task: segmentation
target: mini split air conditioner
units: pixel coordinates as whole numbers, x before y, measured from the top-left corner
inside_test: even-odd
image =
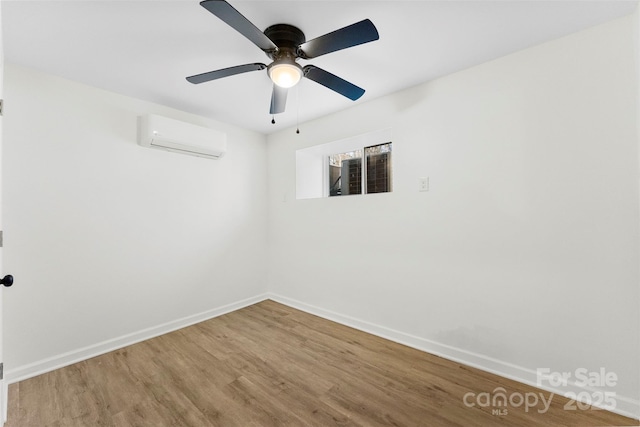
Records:
[[[152,114],[138,117],[138,145],[184,154],[213,159],[218,159],[223,156],[226,151],[226,134],[215,130]]]

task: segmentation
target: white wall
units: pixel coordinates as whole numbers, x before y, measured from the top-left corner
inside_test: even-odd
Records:
[[[634,17],[627,17],[541,45],[300,126],[300,136],[290,129],[268,137],[269,187],[269,288],[280,300],[434,352],[529,382],[538,367],[574,373],[578,367],[596,371],[602,366],[620,376],[616,391],[619,409],[640,415],[640,393],[639,228],[637,110],[636,101],[638,71],[634,62]],[[394,129],[394,193],[324,199],[295,200],[295,150],[383,128]],[[418,177],[430,176],[430,192],[418,193]]]
[[[296,157],[296,198],[301,199],[323,197],[323,194],[326,163],[322,157],[314,154],[308,150],[299,150],[295,153]]]
[[[182,324],[176,320],[216,314],[229,304],[248,303],[266,291],[266,143],[262,135],[150,103],[114,94],[9,64],[5,77],[4,192],[5,268],[16,277],[15,287],[5,294],[5,367],[11,380],[136,339]],[[139,147],[136,143],[136,117],[147,112],[158,114],[228,132],[228,153],[223,159],[216,161]]]

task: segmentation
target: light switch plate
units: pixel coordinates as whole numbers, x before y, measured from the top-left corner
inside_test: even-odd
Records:
[[[424,192],[429,191],[429,177],[422,177],[420,178],[419,179],[419,190],[420,192]]]

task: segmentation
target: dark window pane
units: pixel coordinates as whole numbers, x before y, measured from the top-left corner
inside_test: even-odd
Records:
[[[391,143],[374,146],[365,148],[366,166],[366,193],[374,193],[389,192],[392,190],[391,181]]]
[[[362,158],[353,158],[355,159],[344,160],[342,161],[341,180],[341,189],[342,195],[358,194],[362,193]]]
[[[329,156],[329,196],[336,196],[362,193],[362,157],[363,153],[361,149],[353,151],[337,154]]]

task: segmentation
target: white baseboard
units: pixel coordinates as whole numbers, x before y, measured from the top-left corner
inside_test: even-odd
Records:
[[[573,392],[577,397],[580,392],[587,392],[591,394],[594,390],[586,388],[570,382],[562,389],[538,385],[538,375],[536,371],[482,355],[381,326],[349,316],[344,315],[280,295],[272,293],[267,293],[267,298],[299,310],[354,328],[443,358],[469,366],[563,396],[568,392]],[[623,396],[615,395],[616,408],[603,408],[613,412],[636,419],[640,419],[640,401]]]
[[[155,337],[231,312],[262,301],[268,298],[265,293],[200,313],[182,318],[136,332],[102,342],[55,356],[9,370],[5,372],[6,383],[14,383],[20,381],[66,366]]]

